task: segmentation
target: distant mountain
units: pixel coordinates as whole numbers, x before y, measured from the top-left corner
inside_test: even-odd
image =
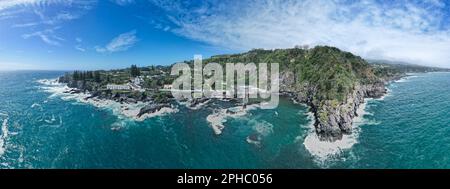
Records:
[[[408,73],[416,73],[437,72],[446,72],[450,71],[450,69],[424,66],[405,62],[394,61],[382,60],[368,60],[368,61],[374,69],[374,73],[379,76],[388,77],[396,77],[396,76]]]

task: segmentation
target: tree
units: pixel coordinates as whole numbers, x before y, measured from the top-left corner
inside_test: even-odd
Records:
[[[93,76],[94,74],[94,81],[96,82],[100,82],[101,81],[100,72],[98,71],[94,71]]]
[[[139,68],[135,65],[131,65],[130,72],[131,76],[134,77],[140,76],[140,72]]]
[[[79,77],[79,72],[78,71],[74,71],[73,76],[73,80],[77,81],[78,79],[79,81],[80,75]]]

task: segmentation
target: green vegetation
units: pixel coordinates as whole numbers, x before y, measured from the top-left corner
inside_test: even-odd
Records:
[[[314,97],[316,101],[329,100],[336,100],[340,103],[346,96],[346,95],[354,89],[356,83],[370,83],[376,81],[376,77],[373,73],[371,66],[360,57],[347,52],[343,52],[336,48],[324,46],[319,46],[312,49],[304,49],[300,48],[268,50],[256,49],[250,51],[246,53],[231,55],[226,55],[214,56],[204,61],[206,63],[214,62],[223,64],[226,63],[280,63],[280,72],[290,71],[294,73],[297,86],[313,86],[317,91]]]
[[[220,64],[231,63],[279,63],[281,84],[283,92],[293,93],[294,98],[309,105],[316,118],[315,125],[323,139],[333,141],[339,138],[342,134],[351,132],[352,119],[356,114],[355,110],[363,100],[364,97],[379,97],[385,94],[386,90],[384,86],[385,82],[402,77],[408,72],[450,71],[449,70],[412,65],[396,64],[381,62],[374,62],[370,64],[360,57],[333,47],[323,46],[318,46],[311,49],[305,48],[279,49],[271,50],[255,49],[245,53],[229,55],[219,55],[203,60],[204,65],[215,62]],[[79,92],[88,90],[97,97],[110,99],[120,102],[132,103],[137,101],[163,103],[168,103],[172,97],[170,92],[159,90],[166,84],[171,84],[175,78],[169,74],[171,66],[152,66],[139,68],[134,64],[130,68],[107,71],[77,71],[60,78],[60,82],[68,83],[69,87],[77,88]],[[126,84],[133,90],[107,90],[107,84]],[[193,60],[183,62],[189,64],[193,69]],[[256,73],[248,73],[248,75],[256,76]],[[247,84],[250,77],[246,77]]]
[[[140,69],[135,65],[131,65],[130,69],[130,73],[131,77],[135,77],[140,76]]]
[[[133,99],[137,101],[142,100],[147,100],[151,99],[157,102],[165,102],[171,95],[159,90],[166,84],[171,84],[175,78],[169,75],[170,71],[170,66],[161,66],[137,67],[136,65],[132,65],[126,69],[118,69],[107,71],[100,70],[94,71],[75,71],[71,73],[67,73],[62,77],[58,78],[60,82],[67,83],[69,87],[80,89],[82,91],[88,90],[93,94],[108,98],[120,99],[126,98]],[[107,84],[126,85],[133,86],[133,90],[107,90]],[[139,76],[140,83],[135,83],[135,78]]]
[[[325,101],[331,101],[331,106],[336,107],[347,98],[348,94],[354,91],[356,85],[361,84],[372,84],[380,81],[384,78],[386,80],[391,79],[407,72],[417,72],[438,71],[443,70],[438,68],[430,68],[421,66],[400,64],[389,64],[379,61],[375,61],[370,64],[360,57],[333,47],[323,46],[318,46],[311,49],[303,48],[281,49],[269,50],[255,49],[245,53],[226,55],[219,55],[203,60],[204,64],[215,62],[220,64],[231,63],[280,63],[280,74],[291,72],[292,81],[295,81],[294,88],[312,97],[312,102],[318,106],[322,106]],[[85,89],[92,90],[106,89],[106,84],[124,84],[132,82],[133,78],[138,77],[142,78],[140,86],[147,91],[157,91],[165,84],[171,84],[175,78],[169,74],[172,66],[158,66],[138,67],[132,64],[130,68],[107,71],[76,71],[64,76],[66,84],[72,81],[72,86],[81,87]],[[163,99],[167,94],[156,94],[152,93],[146,95],[158,99]],[[183,62],[193,65],[193,60]]]

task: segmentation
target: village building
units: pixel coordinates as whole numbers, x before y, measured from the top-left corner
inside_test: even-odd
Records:
[[[139,77],[134,77],[136,78],[132,79],[133,84],[138,86],[141,85],[141,84],[143,81],[142,77],[138,76]]]
[[[108,84],[107,87],[108,90],[129,90],[131,89],[130,85],[126,84],[127,85],[120,85],[112,84]]]

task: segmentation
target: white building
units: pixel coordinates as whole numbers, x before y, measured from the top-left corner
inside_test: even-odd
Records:
[[[172,85],[168,84],[166,84],[162,87],[165,89],[169,89],[168,90],[172,89]]]
[[[143,79],[139,76],[140,77],[136,77],[132,80],[133,84],[138,85],[139,86],[143,81]]]
[[[108,84],[107,87],[108,90],[129,90],[131,89],[130,85],[126,84],[128,85],[122,85]]]

